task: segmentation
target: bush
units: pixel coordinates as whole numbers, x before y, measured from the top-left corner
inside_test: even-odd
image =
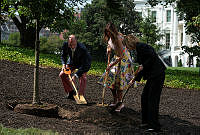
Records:
[[[15,46],[20,46],[20,33],[18,32],[14,32],[16,33],[11,33],[9,36],[8,40],[7,40],[2,41],[6,44],[12,45]]]
[[[181,58],[178,62],[178,67],[182,67],[183,65],[182,66],[182,61]]]
[[[41,52],[45,53],[56,54],[54,53],[58,54],[57,53],[59,54],[60,53],[60,49],[63,43],[64,42],[60,39],[59,38],[57,35],[53,35],[49,37],[48,37],[47,41],[43,36],[40,41],[41,41],[40,48]]]
[[[166,71],[167,74],[172,75],[181,76],[179,75],[192,76],[198,76],[198,72],[195,70],[186,70],[174,68],[168,68]]]
[[[40,47],[45,45],[45,43],[46,43],[48,38],[43,36],[41,37],[40,38]]]
[[[200,59],[197,59],[197,62],[196,67],[200,67]]]

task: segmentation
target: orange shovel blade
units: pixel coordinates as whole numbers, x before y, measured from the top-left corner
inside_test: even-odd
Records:
[[[71,72],[70,68],[66,68],[65,70],[64,68],[64,73],[70,75],[71,73]]]

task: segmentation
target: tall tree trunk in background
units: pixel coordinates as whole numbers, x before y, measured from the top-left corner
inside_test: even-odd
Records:
[[[34,31],[33,28],[27,28],[29,29],[24,30],[26,29],[22,29],[18,30],[20,31],[20,45],[23,47],[29,47],[34,48],[35,46],[36,33],[35,35],[36,32],[34,27]]]
[[[191,67],[191,56],[189,54],[189,67]]]
[[[0,27],[0,45],[1,43],[1,25]]]
[[[11,17],[14,23],[18,29],[20,33],[20,43],[21,47],[31,47],[33,49],[35,46],[36,33],[36,29],[34,25],[34,23],[31,27],[30,25],[28,26],[27,27],[28,22],[27,18],[24,16],[20,16],[20,18],[19,20],[16,16],[12,16],[14,17]],[[41,29],[38,25],[38,31],[42,30]]]
[[[35,47],[35,60],[34,75],[34,88],[33,95],[33,99],[32,103],[35,104],[40,104],[39,91],[39,43],[40,45],[39,37],[38,22],[38,18],[36,21],[36,32],[35,36],[36,34]]]
[[[1,23],[2,19],[1,14],[0,16],[0,20],[1,18],[0,23],[0,45],[1,43],[1,27],[2,21]],[[0,0],[0,4],[2,4],[2,0]],[[0,14],[1,12],[1,7],[0,9]]]

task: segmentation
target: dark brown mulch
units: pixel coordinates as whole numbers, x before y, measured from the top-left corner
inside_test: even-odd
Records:
[[[39,82],[40,98],[43,103],[55,104],[67,111],[65,118],[53,117],[42,117],[31,115],[17,113],[8,107],[8,102],[31,102],[33,93],[34,66],[1,60],[0,63],[0,124],[6,127],[17,128],[37,128],[45,130],[51,130],[56,131],[62,134],[134,134],[138,135],[143,134],[143,130],[138,127],[141,122],[140,107],[140,98],[143,86],[144,85],[140,85],[135,89],[131,88],[128,93],[125,100],[125,107],[121,113],[110,113],[110,108],[106,107],[100,107],[96,106],[97,103],[101,103],[101,99],[103,86],[97,84],[99,77],[97,76],[88,76],[88,84],[85,97],[89,104],[87,105],[76,105],[75,102],[67,99],[59,76],[60,69],[50,68],[40,68]],[[171,135],[200,135],[200,91],[194,90],[163,88],[160,106],[160,121],[163,127],[164,133],[162,134]],[[105,102],[108,103],[112,100],[111,92],[107,89],[105,97]]]

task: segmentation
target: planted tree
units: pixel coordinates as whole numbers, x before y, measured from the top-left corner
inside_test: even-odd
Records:
[[[20,33],[20,34],[27,34],[33,38],[30,42],[35,41],[35,58],[34,77],[34,83],[33,98],[31,107],[34,107],[30,109],[30,105],[24,104],[24,107],[20,106],[15,107],[15,111],[20,112],[20,111],[24,112],[24,111],[32,114],[40,112],[45,112],[40,110],[45,108],[44,104],[41,104],[39,94],[39,43],[40,45],[39,37],[39,33],[42,27],[48,27],[54,30],[58,31],[62,29],[63,27],[57,25],[61,25],[62,23],[64,27],[68,29],[69,25],[73,19],[74,18],[73,9],[72,9],[67,6],[75,5],[73,4],[79,0],[75,1],[74,0],[70,1],[54,0],[39,0],[41,1],[29,0],[30,1],[22,0],[16,1],[12,0],[8,1],[4,0],[5,7],[4,10],[9,9],[7,10],[11,15],[11,17],[16,24],[19,29]],[[18,13],[19,13],[21,21],[13,14],[17,12]],[[27,44],[22,44],[29,47],[29,43],[26,38],[26,40]],[[47,106],[47,107],[52,107],[56,110],[55,105],[51,106]],[[47,114],[52,113],[54,112],[47,112]],[[30,33],[26,33],[26,32],[30,30]],[[24,35],[21,35],[22,37],[24,39]],[[31,48],[34,45],[31,44]],[[29,34],[33,34],[34,35],[29,35]],[[43,106],[38,106],[38,105],[42,105]],[[51,108],[50,108],[51,111],[53,109]],[[35,112],[33,111],[36,110]]]

